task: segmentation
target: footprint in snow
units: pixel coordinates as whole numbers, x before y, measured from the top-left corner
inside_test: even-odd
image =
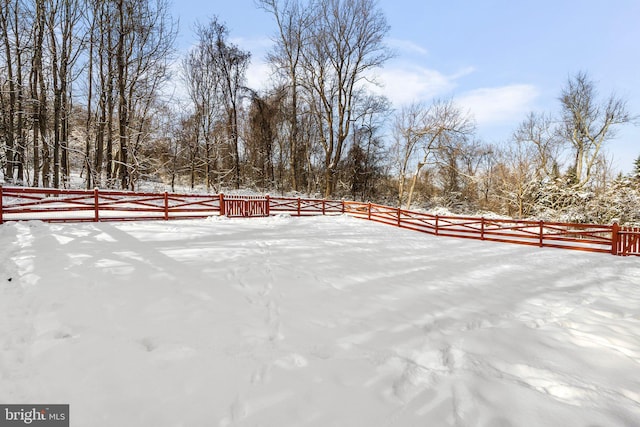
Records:
[[[299,354],[293,353],[286,356],[274,362],[275,365],[284,369],[290,370],[304,367],[308,365],[308,362],[306,358]]]

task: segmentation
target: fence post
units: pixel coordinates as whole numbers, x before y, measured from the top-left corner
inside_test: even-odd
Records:
[[[168,206],[168,194],[165,190],[164,195],[164,219],[167,220],[169,219]]]
[[[368,214],[368,220],[371,220],[371,218],[372,204],[370,203],[367,204]]]
[[[618,249],[620,236],[619,232],[620,228],[619,224],[617,222],[613,224],[612,229],[612,238],[611,236],[612,243],[611,241],[612,246],[611,251],[612,255],[618,255]]]
[[[226,214],[225,210],[224,195],[225,194],[221,193],[219,195],[219,202],[220,216],[224,216]]]
[[[323,216],[326,215],[326,199],[323,198],[322,203],[322,214]]]
[[[399,206],[397,209],[397,226],[400,227],[401,227],[401,209]]]
[[[543,247],[543,239],[544,227],[544,223],[541,219],[539,222],[539,246],[542,247]]]
[[[346,200],[342,199],[341,204],[341,214],[344,214],[346,210],[345,205],[345,201]]]
[[[297,199],[297,215],[300,216],[301,216],[301,200],[299,196]]]
[[[485,218],[483,217],[481,217],[481,240],[485,240]]]
[[[266,198],[266,207],[265,205],[266,212],[266,216],[270,216],[270,196],[267,194],[265,198]]]
[[[3,187],[0,183],[0,224],[3,224]]]
[[[94,222],[99,222],[99,191],[98,187],[94,187]]]
[[[438,235],[439,232],[438,227],[439,217],[437,214],[435,217],[435,235]]]

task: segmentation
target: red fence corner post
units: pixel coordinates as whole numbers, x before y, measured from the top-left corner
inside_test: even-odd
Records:
[[[611,251],[612,255],[618,255],[618,249],[620,236],[619,231],[620,231],[620,227],[618,223],[616,223],[618,222],[614,223],[612,227],[611,244]]]
[[[225,209],[224,195],[225,194],[221,193],[219,195],[219,202],[220,216],[224,216],[226,214]]]
[[[169,219],[168,204],[168,194],[165,190],[164,195],[164,219],[167,220]]]
[[[539,222],[539,246],[542,247],[544,246],[543,240],[544,238],[544,223],[541,219]]]
[[[99,190],[96,186],[94,189],[94,222],[99,222]]]
[[[0,224],[3,224],[3,187],[0,183]]]

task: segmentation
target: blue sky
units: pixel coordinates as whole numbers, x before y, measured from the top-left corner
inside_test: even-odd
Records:
[[[580,71],[587,72],[603,97],[613,93],[627,100],[630,113],[640,116],[640,0],[380,0],[379,4],[386,16],[391,27],[387,42],[397,54],[379,73],[379,79],[384,85],[382,91],[392,100],[395,108],[414,101],[430,102],[434,98],[451,98],[473,114],[478,125],[478,136],[488,142],[500,143],[505,141],[530,111],[554,113],[559,109],[558,97],[568,78]],[[268,68],[263,61],[276,28],[271,16],[256,7],[253,0],[214,1],[192,0],[174,0],[174,15],[180,19],[179,47],[186,50],[193,41],[193,22],[205,23],[214,15],[227,24],[233,42],[252,53],[252,64],[249,74],[249,85],[257,89],[268,80]],[[615,169],[630,172],[634,159],[640,155],[640,126],[627,126],[619,131],[617,138],[607,144]]]

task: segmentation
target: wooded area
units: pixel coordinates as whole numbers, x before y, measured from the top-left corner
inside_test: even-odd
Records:
[[[640,156],[633,173],[624,177],[613,171],[603,149],[619,127],[635,121],[624,100],[614,95],[601,97],[586,71],[570,76],[558,97],[558,112],[531,112],[514,131],[512,138],[498,146],[478,139],[473,118],[456,105],[455,99],[436,99],[430,103],[401,106],[394,111],[389,101],[373,91],[375,71],[393,56],[384,41],[390,30],[384,15],[373,0],[259,0],[258,5],[274,21],[274,45],[267,59],[275,73],[270,88],[247,88],[246,74],[252,55],[231,42],[228,29],[220,17],[195,27],[195,46],[183,54],[175,50],[177,26],[165,0],[0,0],[0,163],[5,183],[69,189],[72,176],[81,176],[84,187],[135,189],[143,182],[164,182],[171,190],[180,185],[215,192],[246,188],[262,192],[317,194],[405,206],[445,207],[454,212],[490,211],[516,218],[542,218],[573,222],[640,223]],[[176,99],[167,89],[178,80],[185,89],[186,99]]]

